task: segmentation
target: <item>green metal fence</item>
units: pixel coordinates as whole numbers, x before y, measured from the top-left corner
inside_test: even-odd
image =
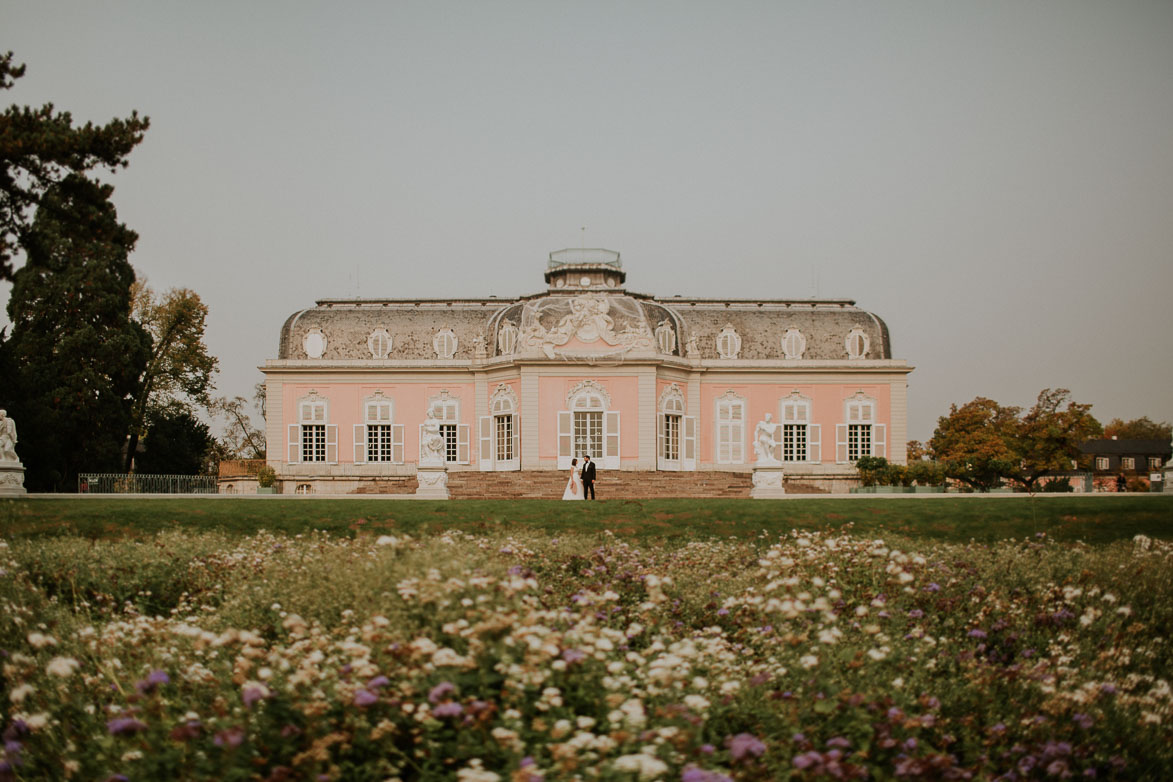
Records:
[[[217,494],[217,480],[215,476],[195,475],[125,474],[93,473],[78,475],[78,492],[85,494]]]

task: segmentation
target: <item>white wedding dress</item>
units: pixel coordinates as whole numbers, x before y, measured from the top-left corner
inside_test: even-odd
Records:
[[[576,466],[571,468],[569,477],[562,499],[565,500],[583,500],[583,488],[581,478],[580,469]]]

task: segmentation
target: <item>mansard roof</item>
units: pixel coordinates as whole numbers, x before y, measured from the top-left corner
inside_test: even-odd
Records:
[[[733,359],[787,360],[783,343],[789,331],[798,331],[805,346],[800,360],[892,359],[888,328],[879,317],[857,307],[853,300],[688,298],[677,296],[660,298],[624,290],[617,253],[610,257],[595,249],[589,257],[570,250],[553,253],[546,273],[547,291],[511,299],[321,299],[315,307],[292,314],[281,329],[279,359],[309,361],[304,339],[316,329],[325,337],[326,346],[320,361],[371,360],[369,341],[374,331],[384,329],[393,343],[386,361],[439,360],[435,348],[436,333],[449,328],[458,343],[452,361],[464,363],[474,358],[498,359],[504,357],[571,360],[590,357],[722,359],[718,349],[720,334],[732,330],[740,347]],[[867,348],[862,355],[849,355],[849,343],[854,349]]]

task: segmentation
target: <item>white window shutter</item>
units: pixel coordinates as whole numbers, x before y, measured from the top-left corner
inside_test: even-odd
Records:
[[[657,415],[657,460],[660,464],[658,469],[664,469],[663,461],[666,462],[666,438],[665,434],[666,422],[666,418],[665,414],[661,413]]]
[[[604,445],[603,468],[608,469],[619,469],[620,465],[620,411],[604,411]]]
[[[871,428],[873,429],[872,446],[872,455],[878,457],[882,457],[886,458],[886,426],[883,424],[876,424]]]
[[[808,462],[817,463],[821,463],[821,425],[817,424],[812,424],[808,426]]]
[[[470,425],[466,424],[458,424],[456,428],[457,430],[457,463],[462,464],[470,464]]]
[[[326,462],[332,464],[336,464],[338,459],[338,429],[337,425],[326,425]]]
[[[355,464],[361,464],[367,462],[366,433],[366,426],[363,424],[355,424],[353,428],[354,432],[354,440],[353,447]]]
[[[570,469],[573,449],[572,440],[572,431],[573,419],[571,411],[558,411],[558,470]]]
[[[494,421],[492,416],[480,416],[479,421],[479,454],[478,458],[480,470],[485,471],[493,470],[493,425]]]
[[[398,464],[402,464],[404,460],[404,425],[400,424],[392,425],[392,461]]]
[[[844,464],[848,463],[848,424],[836,424],[836,463],[840,464]]]
[[[513,462],[516,465],[514,469],[520,469],[520,416],[515,414],[511,417],[513,418],[511,432],[512,430],[513,446],[512,450]]]
[[[292,464],[301,462],[301,444],[300,439],[301,427],[297,424],[290,424],[288,428],[287,462]]]
[[[682,418],[683,424],[683,454],[682,452],[683,460],[681,466],[683,470],[694,471],[697,469],[697,418],[694,416],[686,416]]]

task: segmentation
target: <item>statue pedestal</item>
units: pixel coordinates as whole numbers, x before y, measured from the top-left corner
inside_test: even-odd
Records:
[[[420,465],[417,470],[418,486],[414,496],[423,499],[439,499],[446,500],[450,498],[447,483],[447,468],[442,464],[438,466],[426,465]]]
[[[0,496],[17,496],[27,494],[23,484],[25,469],[20,461],[0,461]]]
[[[754,466],[752,477],[753,485],[750,496],[755,499],[773,499],[785,496],[785,491],[783,481],[783,468],[780,464],[772,465]]]

